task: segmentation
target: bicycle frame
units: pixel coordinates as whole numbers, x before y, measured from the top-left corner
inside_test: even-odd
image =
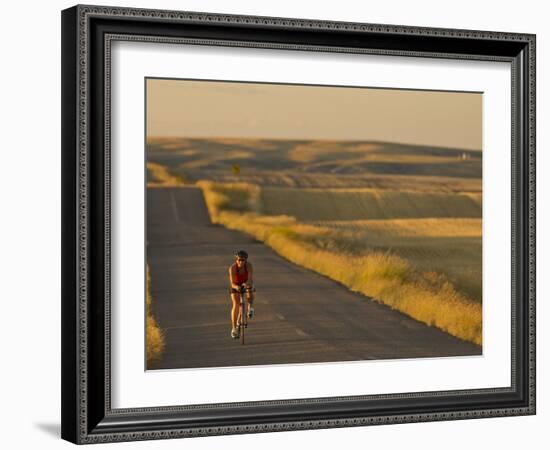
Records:
[[[246,292],[246,288],[242,284],[239,289],[240,293],[240,315],[238,323],[239,327],[241,343],[243,346],[245,343],[245,329],[247,326],[247,317],[245,309],[246,301],[245,296]]]

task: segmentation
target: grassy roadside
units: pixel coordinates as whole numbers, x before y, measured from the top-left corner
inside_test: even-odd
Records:
[[[439,273],[418,271],[405,259],[388,251],[373,250],[368,248],[352,253],[346,247],[346,239],[336,229],[301,223],[291,216],[281,215],[261,215],[261,189],[257,186],[244,183],[223,184],[206,181],[196,183],[202,189],[212,222],[245,232],[268,245],[281,255],[292,262],[320,273],[343,284],[352,290],[371,297],[424,323],[437,327],[459,338],[481,345],[482,335],[482,311],[481,304],[471,300],[455,289],[445,276]]]
[[[162,330],[158,325],[152,313],[152,297],[150,291],[150,277],[149,268],[147,265],[146,280],[146,344],[147,366],[159,359],[164,349],[164,338]]]
[[[154,162],[147,162],[146,166],[147,172],[147,187],[175,187],[185,185],[187,181],[181,174],[174,173],[165,166]]]

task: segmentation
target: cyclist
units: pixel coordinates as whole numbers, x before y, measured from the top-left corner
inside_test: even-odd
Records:
[[[229,291],[231,296],[232,302],[231,318],[232,326],[231,337],[236,339],[240,337],[240,332],[237,323],[239,313],[241,297],[240,288],[244,285],[246,292],[246,299],[248,303],[248,318],[252,318],[255,312],[253,307],[254,293],[255,289],[253,285],[253,269],[252,265],[248,260],[248,255],[246,251],[242,250],[235,253],[236,260],[229,268],[229,278],[230,284]]]

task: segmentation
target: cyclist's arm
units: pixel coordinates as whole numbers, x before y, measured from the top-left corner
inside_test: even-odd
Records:
[[[230,284],[232,288],[238,290],[239,288],[240,287],[236,284],[235,283],[235,279],[236,269],[234,270],[233,266],[230,266],[229,271]]]

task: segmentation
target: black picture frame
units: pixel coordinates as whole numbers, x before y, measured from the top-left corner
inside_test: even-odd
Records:
[[[62,400],[62,438],[78,444],[321,428],[464,419],[535,414],[535,35],[525,34],[263,17],[78,5],[62,11]],[[286,400],[127,409],[112,409],[110,385],[111,358],[110,351],[110,180],[110,43],[114,40],[140,40],[154,42],[177,42],[182,39],[202,45],[220,45],[299,50],[307,50],[510,62],[512,69],[512,174],[512,237],[512,370],[510,387],[485,389]]]

